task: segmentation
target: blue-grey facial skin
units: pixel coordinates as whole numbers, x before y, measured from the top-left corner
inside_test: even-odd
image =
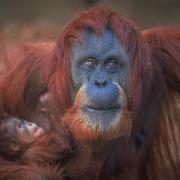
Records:
[[[119,94],[119,89],[117,84],[126,92],[127,88],[130,65],[128,57],[117,35],[110,30],[106,29],[102,36],[99,36],[93,32],[89,31],[82,31],[83,43],[77,43],[73,44],[72,48],[71,61],[71,73],[74,87],[75,95],[81,87],[85,85],[85,92],[87,99],[84,103],[83,101],[81,107],[83,114],[87,115],[89,120],[90,119],[93,121],[98,121],[103,119],[103,126],[107,126],[110,122],[109,121],[114,117],[116,113],[121,107],[120,99]]]

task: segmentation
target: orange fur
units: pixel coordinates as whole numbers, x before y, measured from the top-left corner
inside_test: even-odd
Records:
[[[180,27],[174,28],[154,29],[141,32],[136,28],[134,24],[125,18],[120,16],[115,12],[107,8],[95,8],[84,12],[67,25],[55,44],[47,51],[43,48],[39,52],[34,51],[25,55],[23,60],[18,61],[13,67],[11,71],[5,74],[0,83],[0,114],[6,112],[12,115],[28,118],[37,104],[37,100],[41,94],[49,90],[54,94],[59,110],[60,110],[58,120],[67,109],[68,110],[59,128],[66,129],[73,134],[79,156],[75,156],[75,160],[70,157],[69,172],[72,170],[73,174],[81,177],[85,174],[87,179],[94,178],[87,172],[93,172],[96,167],[96,176],[98,180],[155,180],[168,179],[177,180],[180,178],[179,169],[179,148],[180,125],[179,121],[180,111],[179,106],[180,68]],[[106,26],[110,26],[112,30],[116,32],[124,48],[128,55],[131,65],[128,90],[131,96],[127,109],[131,116],[133,124],[131,138],[116,138],[112,140],[92,141],[84,141],[82,136],[89,140],[90,132],[81,123],[81,115],[79,115],[77,107],[73,107],[70,94],[71,90],[70,60],[71,48],[75,42],[83,42],[81,35],[81,31],[87,28],[91,29],[100,36],[103,32]],[[137,138],[140,132],[144,135],[144,143],[140,145],[136,143]],[[53,156],[54,152],[51,148],[49,153]],[[87,150],[88,157],[84,158]],[[46,158],[46,153],[41,159]],[[42,144],[42,149],[46,145]],[[168,171],[167,175],[163,173]]]
[[[158,130],[157,129],[157,134],[153,141],[152,148],[149,153],[148,172],[149,175],[152,175],[152,179],[159,180],[162,176],[164,180],[169,179],[176,180],[180,178],[179,166],[180,162],[180,157],[179,153],[180,149],[180,123],[179,119],[180,115],[180,62],[180,27],[165,27],[163,28],[156,28],[144,31],[143,34],[150,46],[152,54],[152,60],[155,66],[161,68],[161,72],[164,79],[164,83],[163,87],[165,92],[164,93],[161,111],[160,126]],[[154,163],[155,160],[158,163]]]

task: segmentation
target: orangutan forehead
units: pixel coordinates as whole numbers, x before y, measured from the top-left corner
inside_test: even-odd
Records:
[[[82,39],[84,40],[86,46],[87,45],[90,43],[93,43],[98,41],[99,44],[103,46],[112,46],[113,42],[113,36],[116,34],[108,29],[104,29],[106,30],[101,34],[97,34],[96,32],[88,30],[85,30],[81,32]]]
[[[80,35],[81,35],[82,42],[80,43],[77,42],[73,44],[72,49],[73,56],[76,60],[76,57],[77,55],[79,59],[82,56],[87,57],[92,55],[97,57],[103,55],[109,55],[114,54],[118,55],[122,57],[125,57],[125,53],[126,54],[121,42],[117,34],[114,32],[108,29],[104,29],[106,30],[101,34],[103,35],[99,35],[93,31],[88,30],[82,31]]]

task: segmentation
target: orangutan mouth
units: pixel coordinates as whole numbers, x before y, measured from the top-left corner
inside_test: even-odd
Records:
[[[121,107],[118,103],[118,105],[110,106],[109,107],[105,106],[96,106],[92,105],[94,106],[90,105],[85,105],[84,104],[83,109],[87,109],[91,111],[113,111],[120,110],[120,106]]]

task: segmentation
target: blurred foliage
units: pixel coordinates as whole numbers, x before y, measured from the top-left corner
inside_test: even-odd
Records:
[[[13,39],[20,38],[24,40],[36,40],[41,39],[43,40],[56,38],[58,34],[61,30],[65,23],[66,23],[83,10],[88,8],[94,5],[104,5],[112,7],[120,13],[132,19],[141,29],[145,28],[149,28],[154,26],[173,25],[180,24],[180,0],[0,0],[0,31],[6,36]]]

